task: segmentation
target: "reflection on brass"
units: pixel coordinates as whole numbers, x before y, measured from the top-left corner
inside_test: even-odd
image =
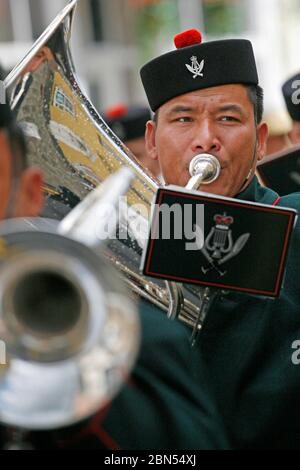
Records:
[[[60,220],[94,188],[123,166],[129,166],[134,173],[135,177],[126,195],[127,209],[131,209],[140,228],[147,234],[151,203],[159,184],[141,165],[105,123],[78,85],[69,45],[72,21],[77,0],[72,0],[59,16],[51,24],[34,45],[28,54],[9,75],[5,81],[17,119],[26,133],[29,149],[29,159],[31,163],[39,165],[44,172],[46,201],[44,216]],[[164,281],[148,278],[142,275],[139,269],[144,241],[140,240],[134,226],[127,219],[119,224],[118,238],[108,241],[106,256],[120,270],[133,293],[146,298],[167,312],[172,299]],[[200,287],[175,285],[172,290],[183,291],[183,303],[178,317],[187,324],[193,326],[198,316],[199,292],[203,292]],[[128,229],[129,237],[123,240],[120,234]],[[99,59],[99,70],[101,74],[101,64]]]

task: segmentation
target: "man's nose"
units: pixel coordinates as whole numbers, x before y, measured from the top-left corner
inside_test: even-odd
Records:
[[[219,151],[221,147],[215,128],[209,120],[204,120],[195,127],[195,133],[192,144],[192,149],[195,153],[200,151],[204,153],[208,153],[214,151]]]

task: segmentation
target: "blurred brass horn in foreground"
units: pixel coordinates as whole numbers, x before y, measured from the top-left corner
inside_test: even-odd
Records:
[[[181,285],[144,277],[139,269],[142,252],[148,233],[148,226],[152,201],[159,184],[139,163],[131,153],[104,122],[78,85],[69,46],[72,21],[77,0],[72,0],[52,23],[37,41],[29,53],[9,75],[5,81],[17,119],[25,131],[28,141],[30,162],[38,165],[43,169],[45,176],[46,208],[44,215],[61,220],[64,227],[70,220],[67,214],[75,207],[80,211],[81,202],[94,187],[106,181],[108,177],[122,167],[128,166],[134,174],[134,179],[120,204],[117,233],[115,237],[110,237],[106,244],[105,255],[123,275],[132,293],[143,297],[168,312],[169,316],[175,316],[191,327],[201,327],[199,320],[199,294],[201,288],[191,285]],[[88,238],[94,224],[98,222],[95,214],[80,228],[80,236]]]
[[[15,219],[0,224],[0,338],[5,342],[7,349],[6,365],[0,366],[0,421],[10,427],[31,430],[53,429],[73,424],[90,416],[109,403],[118,391],[129,374],[135,361],[139,345],[139,325],[136,305],[129,297],[117,272],[101,255],[101,239],[89,237],[89,247],[80,242],[78,232],[81,214],[74,217],[65,234],[61,228],[58,234],[56,223],[47,219]],[[122,194],[128,187],[131,176],[126,168],[107,179],[115,194]],[[89,195],[89,211],[100,210],[106,197],[98,189]],[[10,443],[9,448],[17,444]]]

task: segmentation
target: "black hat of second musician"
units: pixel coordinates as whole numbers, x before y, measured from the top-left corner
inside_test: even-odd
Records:
[[[144,137],[145,134],[146,122],[151,119],[150,109],[145,106],[127,106],[121,103],[107,109],[104,116],[107,123],[119,138],[125,142],[137,138]]]
[[[202,42],[202,37],[200,31],[192,29],[178,34],[174,37],[174,42],[177,49],[162,55],[152,60],[143,66],[140,71],[143,84],[151,108],[154,112],[164,103],[177,96],[199,89],[228,84],[258,84],[258,77],[255,59],[251,42],[244,39],[230,39],[207,42]]]
[[[290,116],[293,121],[300,121],[300,73],[297,73],[287,80],[282,86],[282,91],[288,112]]]

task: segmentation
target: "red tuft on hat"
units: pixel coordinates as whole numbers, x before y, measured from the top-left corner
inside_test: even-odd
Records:
[[[124,116],[128,113],[128,108],[126,105],[122,104],[118,104],[111,107],[106,110],[106,116],[110,119],[116,119],[120,118]]]
[[[196,29],[191,29],[184,31],[175,35],[174,39],[174,43],[177,49],[179,49],[190,46],[194,45],[199,44],[202,42],[202,35],[200,31]]]

